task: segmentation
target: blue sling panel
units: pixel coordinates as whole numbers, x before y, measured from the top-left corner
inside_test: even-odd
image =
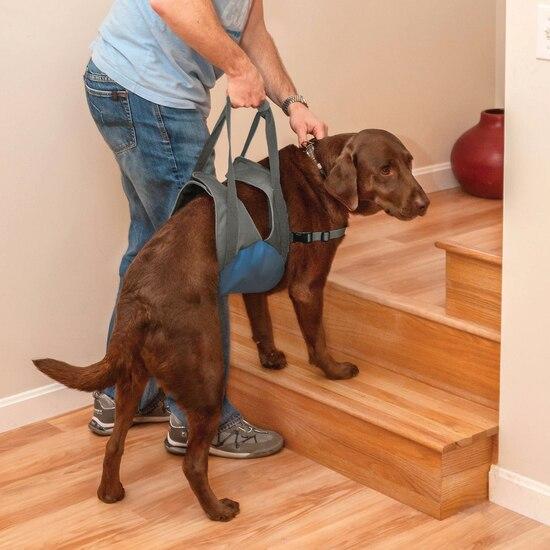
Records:
[[[220,271],[219,294],[267,292],[278,284],[284,273],[290,238],[287,210],[280,185],[279,160],[274,119],[268,101],[262,104],[254,120],[241,155],[233,161],[231,149],[231,107],[229,100],[204,147],[191,180],[184,185],[176,202],[174,212],[185,205],[198,192],[205,192],[213,198],[215,209],[216,231],[216,248]],[[241,181],[259,189],[265,194],[269,207],[270,233],[264,241],[254,222],[243,204],[237,196],[236,181]],[[227,180],[222,183],[203,171],[225,123],[227,127],[229,147]],[[265,119],[270,165],[269,170],[245,157],[261,118]]]

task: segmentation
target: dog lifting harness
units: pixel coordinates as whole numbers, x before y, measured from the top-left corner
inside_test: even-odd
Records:
[[[312,232],[290,232],[287,209],[280,184],[279,157],[274,118],[268,102],[264,101],[257,111],[241,154],[233,161],[231,145],[231,106],[229,99],[200,155],[190,180],[182,187],[175,204],[172,215],[200,193],[206,193],[213,198],[215,209],[215,225],[216,251],[220,269],[219,289],[221,294],[267,292],[279,283],[284,273],[290,242],[306,243],[323,242],[342,237],[345,233],[345,228],[328,231]],[[268,203],[270,233],[264,241],[247,209],[237,196],[236,180],[243,182],[262,191],[266,196]],[[204,171],[224,126],[226,124],[229,147],[227,181],[221,184],[211,173]],[[265,121],[265,130],[269,156],[269,169],[245,157],[262,117]]]

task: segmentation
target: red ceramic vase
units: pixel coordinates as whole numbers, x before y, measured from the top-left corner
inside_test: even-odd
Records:
[[[455,176],[465,191],[476,196],[492,199],[501,199],[503,195],[504,138],[504,109],[490,109],[481,113],[480,122],[461,136],[454,146],[451,155],[451,164]]]

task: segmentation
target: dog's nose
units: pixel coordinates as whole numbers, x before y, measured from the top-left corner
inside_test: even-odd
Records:
[[[417,196],[415,200],[415,204],[417,211],[420,216],[424,215],[429,207],[430,201],[427,196]]]

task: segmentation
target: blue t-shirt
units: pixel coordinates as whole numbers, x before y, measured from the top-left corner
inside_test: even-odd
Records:
[[[150,6],[150,0],[115,0],[110,12],[100,28],[98,37],[92,44],[92,59],[97,67],[122,86],[145,99],[164,106],[187,109],[199,109],[206,117],[210,109],[210,90],[222,73],[173,33]],[[251,0],[213,0],[221,23],[228,34],[238,43],[248,18]]]

